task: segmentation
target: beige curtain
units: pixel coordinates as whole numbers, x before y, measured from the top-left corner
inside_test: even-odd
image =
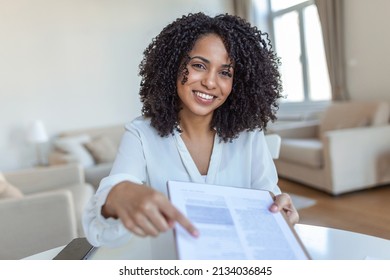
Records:
[[[252,0],[232,0],[233,10],[234,14],[243,18],[249,21],[250,23],[253,19],[252,8]]]
[[[343,0],[314,0],[317,7],[322,28],[323,37],[330,80],[332,91],[332,100],[345,100],[349,99],[346,83],[344,48],[344,41],[343,10]]]

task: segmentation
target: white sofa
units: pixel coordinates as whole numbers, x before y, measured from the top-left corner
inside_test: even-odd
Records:
[[[0,237],[0,259],[19,259],[46,250],[69,243],[73,238],[84,236],[83,229],[81,223],[83,209],[94,192],[93,186],[85,183],[82,168],[78,165],[71,164],[64,166],[35,168],[3,173],[0,179],[2,190],[0,194],[0,222],[1,226]]]
[[[389,122],[390,114],[389,104],[385,102],[351,102],[337,102],[330,105],[319,120],[301,122],[292,125],[278,126],[271,128],[270,133],[277,133],[282,137],[279,159],[275,160],[275,164],[280,177],[296,181],[335,195],[390,183],[390,126]]]
[[[53,142],[54,149],[49,155],[49,164],[53,165],[77,163],[83,166],[85,175],[85,180],[97,189],[101,179],[108,175],[110,171],[122,137],[124,132],[124,125],[114,125],[105,127],[82,129],[63,132]]]

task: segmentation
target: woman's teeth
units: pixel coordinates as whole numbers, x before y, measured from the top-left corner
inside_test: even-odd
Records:
[[[203,93],[199,92],[195,92],[195,94],[199,97],[203,99],[210,100],[214,98],[212,97],[214,96]]]

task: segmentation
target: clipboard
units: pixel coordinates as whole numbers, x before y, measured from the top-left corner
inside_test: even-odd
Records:
[[[79,238],[75,238],[63,248],[53,259],[54,260],[86,260],[92,253],[95,249],[96,247],[92,246],[87,240],[84,236]]]

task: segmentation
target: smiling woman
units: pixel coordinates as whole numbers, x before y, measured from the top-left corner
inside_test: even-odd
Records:
[[[126,125],[126,129],[110,175],[102,180],[95,196],[90,202],[85,212],[84,225],[86,235],[91,244],[98,246],[125,242],[133,234],[141,236],[160,236],[178,223],[196,238],[200,234],[188,218],[183,215],[168,199],[166,185],[169,180],[268,190],[275,194],[275,202],[270,207],[271,212],[284,211],[291,223],[296,223],[299,217],[290,197],[278,188],[276,170],[262,130],[267,126],[268,121],[274,120],[281,88],[278,67],[278,59],[273,52],[267,36],[241,18],[227,14],[210,17],[202,13],[186,15],[165,27],[146,49],[140,66],[141,86],[140,91],[143,115]]]

